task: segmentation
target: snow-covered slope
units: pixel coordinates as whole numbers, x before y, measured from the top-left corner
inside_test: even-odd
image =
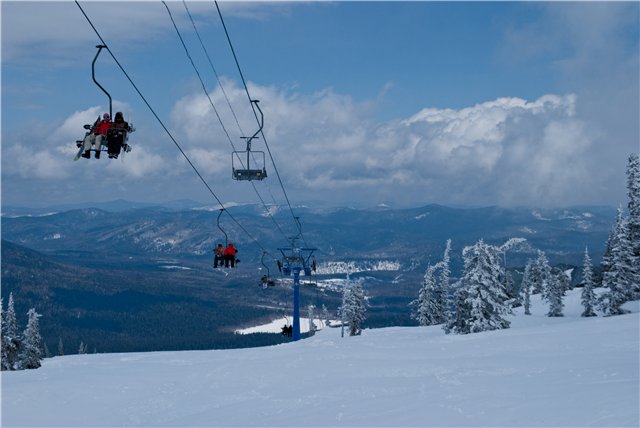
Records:
[[[639,322],[637,301],[627,306],[634,313],[615,317],[580,318],[579,289],[566,296],[565,318],[546,318],[546,306],[534,297],[531,317],[516,312],[511,329],[468,335],[445,335],[439,327],[391,328],[364,331],[362,336],[341,338],[339,329],[326,328],[308,340],[265,348],[207,351],[80,355],[50,358],[37,370],[2,373],[2,426],[353,426],[465,426],[472,427],[639,426]]]

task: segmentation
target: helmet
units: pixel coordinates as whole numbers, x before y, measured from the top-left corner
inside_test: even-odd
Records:
[[[103,119],[108,120],[106,119],[110,119],[110,114],[108,113],[104,113],[103,118]]]

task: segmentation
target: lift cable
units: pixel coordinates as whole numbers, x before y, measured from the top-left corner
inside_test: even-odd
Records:
[[[241,135],[244,135],[244,131],[243,131],[236,114],[232,106],[229,98],[223,86],[220,78],[215,67],[214,66],[208,51],[205,46],[191,14],[188,8],[185,0],[183,0],[183,4],[191,22],[200,44],[207,58],[209,64],[216,78],[218,84],[222,92],[237,125]]]
[[[245,91],[250,101],[252,100],[246,81],[243,74],[234,48],[220,9],[217,0],[214,0],[215,5],[220,19],[229,45],[232,53],[239,73],[245,89]],[[264,132],[261,131],[261,134],[278,179],[290,211],[295,221],[296,216],[294,212],[280,175],[270,149]],[[304,237],[301,230],[299,222],[295,222],[299,233],[305,243]],[[259,119],[254,107],[253,109],[254,115],[259,124]]]
[[[111,48],[106,47],[106,49],[125,76],[148,108],[178,149],[213,197],[224,210],[224,205],[192,162],[168,129],[155,111],[136,85],[110,49]],[[251,235],[243,225],[225,209],[225,210],[229,216],[254,243],[264,251],[266,251],[256,238]],[[107,46],[106,43],[93,23],[77,0],[74,1],[104,46]]]
[[[202,89],[214,111],[216,116],[235,153],[236,149],[235,146],[223,122],[221,117],[218,112],[206,88],[206,86],[198,69],[193,59],[178,27],[168,6],[164,0],[162,2],[166,8],[174,28],[189,60],[201,84]],[[265,209],[267,214],[271,219],[274,223],[276,227],[280,232],[286,239],[286,235],[280,226],[272,215],[265,202],[263,198],[260,194],[255,184],[252,180],[251,183],[256,194],[262,203]],[[242,165],[242,160],[238,157],[241,163]],[[242,131],[238,122],[238,124],[241,132]],[[197,38],[200,38],[199,34]],[[219,79],[218,81],[219,85],[220,83]],[[189,14],[190,18],[192,16]],[[229,104],[230,108],[232,106]],[[188,8],[187,11],[188,14]],[[235,118],[235,112],[234,115]]]

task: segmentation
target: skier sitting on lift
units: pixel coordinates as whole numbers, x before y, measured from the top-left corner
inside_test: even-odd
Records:
[[[115,115],[114,121],[111,128],[107,131],[108,149],[108,155],[110,159],[117,159],[120,153],[122,148],[124,148],[126,152],[129,151],[129,147],[126,143],[127,139],[127,133],[134,131],[133,127],[129,126],[129,123],[125,121],[122,112],[117,112]]]
[[[224,251],[225,267],[228,268],[230,263],[232,268],[234,268],[236,263],[240,261],[236,259],[237,250],[234,248],[233,243],[229,243],[227,247]]]
[[[112,124],[111,122],[109,113],[104,113],[102,120],[98,117],[98,120],[94,124],[91,132],[87,134],[83,142],[84,152],[81,156],[85,158],[90,158],[90,152],[92,144],[94,145],[96,159],[100,158],[101,147]]]
[[[265,289],[270,286],[275,286],[275,283],[272,279],[271,281],[267,275],[263,275],[261,278],[261,284],[262,288],[266,288]]]
[[[219,262],[221,267],[224,263],[224,248],[222,244],[218,244],[216,248],[214,250],[214,269],[218,268],[218,263],[219,265]]]

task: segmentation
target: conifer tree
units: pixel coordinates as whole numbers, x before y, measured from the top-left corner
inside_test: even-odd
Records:
[[[546,289],[548,289],[548,285],[552,278],[552,271],[547,258],[544,252],[538,249],[538,257],[532,266],[531,272],[532,294],[544,294]]]
[[[547,281],[545,291],[541,297],[549,302],[549,310],[546,316],[553,317],[562,317],[564,305],[563,300],[566,288],[566,274],[559,269],[555,274],[550,277],[549,281]]]
[[[628,237],[631,254],[631,267],[633,276],[631,294],[632,299],[640,299],[640,160],[637,154],[629,155],[627,171],[627,187],[629,200],[628,205],[629,216],[628,225]]]
[[[504,285],[500,280],[501,267],[497,254],[497,248],[489,246],[481,240],[474,245],[465,248],[463,252],[464,264],[464,273],[461,281],[466,293],[464,307],[468,310],[467,314],[468,318],[464,320],[457,333],[472,333],[490,330],[509,328],[510,324],[503,316],[512,312],[507,303],[508,298]]]
[[[613,242],[616,234],[615,231],[615,224],[610,231],[605,245],[605,250],[603,254],[602,263],[601,261],[602,281],[607,272],[611,271],[613,264],[613,257],[612,252]],[[599,284],[602,286],[604,284]]]
[[[316,325],[315,324],[315,306],[311,304],[307,306],[307,311],[309,322],[309,335],[314,335],[317,329]]]
[[[24,369],[32,369],[39,368],[41,365],[40,361],[42,360],[42,339],[40,333],[39,322],[38,320],[40,315],[33,308],[28,311],[28,322],[27,327],[24,332],[24,345],[20,357],[20,367]]]
[[[532,278],[534,274],[533,267],[535,262],[533,260],[529,260],[526,265],[521,285],[521,293],[523,298],[524,314],[527,315],[531,315],[530,308],[530,299],[533,281],[532,282]]]
[[[603,273],[603,287],[607,288],[607,291],[601,295],[600,303],[600,307],[606,315],[617,315],[625,313],[621,306],[626,302],[632,299],[635,276],[633,273],[632,261],[633,257],[629,238],[628,223],[624,216],[620,207],[617,214],[616,223],[613,230],[613,235],[610,239],[610,248],[611,266],[609,270]]]
[[[581,302],[584,308],[584,310],[581,315],[583,317],[588,317],[597,316],[594,309],[596,304],[596,296],[594,290],[594,284],[592,264],[591,259],[588,252],[588,248],[585,248],[585,251],[583,263],[583,287],[581,295]]]
[[[355,281],[349,286],[345,286],[343,293],[343,298],[339,313],[343,322],[349,324],[349,332],[350,336],[360,335],[361,331],[361,327],[365,317],[367,304],[364,289],[362,286],[361,281]]]
[[[1,341],[2,343],[2,362],[1,366],[2,370],[16,370],[19,359],[19,354],[21,346],[21,341],[18,335],[18,330],[17,321],[14,304],[13,294],[10,293],[6,312],[3,312],[2,327],[1,331],[2,335]]]
[[[322,306],[321,315],[324,325],[328,326],[330,323],[331,319],[330,312],[326,305],[324,303]]]
[[[58,356],[63,356],[64,354],[64,349],[63,342],[61,337],[59,337],[58,348]]]
[[[522,306],[522,301],[521,294],[516,290],[514,281],[512,275],[510,271],[505,271],[505,284],[506,290],[508,297],[512,300],[511,307],[514,308]]]
[[[467,302],[467,291],[463,285],[461,279],[451,286],[451,303],[449,307],[449,312],[447,322],[442,326],[446,334],[464,332],[468,332],[468,320],[470,317],[470,308]]]
[[[452,298],[451,294],[450,277],[451,273],[450,268],[451,239],[448,239],[446,243],[445,250],[442,261],[440,263],[441,267],[441,271],[439,279],[439,296],[440,300],[439,305],[440,310],[438,323],[447,323],[450,312],[451,302]]]
[[[412,318],[416,320],[421,326],[426,326],[439,324],[441,316],[442,310],[440,303],[439,295],[436,291],[436,283],[434,275],[435,266],[429,266],[424,276],[421,288],[420,287],[418,298],[411,303],[415,308]]]

